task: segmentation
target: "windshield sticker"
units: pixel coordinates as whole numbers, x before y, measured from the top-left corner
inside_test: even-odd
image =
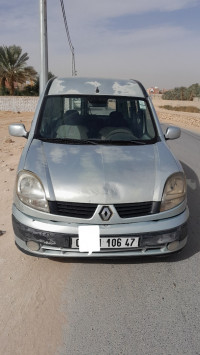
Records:
[[[141,110],[146,110],[146,103],[144,101],[140,100],[139,101],[139,105]]]

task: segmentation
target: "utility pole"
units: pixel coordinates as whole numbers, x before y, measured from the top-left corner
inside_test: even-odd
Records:
[[[39,0],[40,18],[40,59],[41,57],[40,64],[40,94],[42,93],[48,80],[48,48],[47,29],[47,7],[46,0]]]

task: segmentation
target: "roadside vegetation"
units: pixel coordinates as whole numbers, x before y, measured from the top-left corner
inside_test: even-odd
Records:
[[[32,66],[27,66],[27,62],[29,58],[28,53],[22,53],[21,47],[13,45],[8,47],[6,46],[0,46],[0,67],[1,89],[3,92],[8,89],[10,95],[14,95],[15,91],[15,83],[22,84],[29,80],[34,80],[37,73]],[[7,82],[7,87],[5,86]]]
[[[159,108],[161,108],[169,110],[178,111],[185,112],[196,113],[200,113],[200,109],[194,106],[177,106],[166,105],[162,106],[159,106]]]
[[[19,46],[14,45],[10,46],[0,46],[0,95],[6,95],[29,96],[39,96],[39,75],[37,72],[32,66],[28,66],[27,64],[29,57],[27,52],[22,53],[22,48]],[[50,71],[48,74],[48,79],[55,77]]]
[[[162,99],[167,100],[176,100],[189,101],[193,101],[193,98],[196,97],[200,97],[200,85],[197,83],[187,87],[177,87],[172,90],[170,90],[166,92],[162,95]],[[185,111],[188,112],[192,112],[190,111]]]
[[[18,90],[20,89],[15,90],[15,95],[20,96],[39,96],[39,75],[37,72],[37,74],[34,81],[32,85],[26,85],[23,90]],[[56,76],[52,73],[52,72],[48,72],[48,80]]]

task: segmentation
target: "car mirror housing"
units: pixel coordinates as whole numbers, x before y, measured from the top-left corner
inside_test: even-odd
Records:
[[[10,125],[9,126],[9,133],[11,136],[20,137],[28,138],[28,133],[25,128],[24,124],[12,124]]]
[[[169,126],[166,130],[165,137],[166,140],[171,140],[179,138],[181,135],[181,129],[178,127],[173,126]]]

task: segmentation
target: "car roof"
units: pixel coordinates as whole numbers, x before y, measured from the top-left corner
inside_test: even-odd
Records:
[[[46,95],[98,95],[119,96],[123,96],[144,98],[148,96],[148,95],[142,84],[139,81],[130,79],[130,80],[113,79],[93,78],[68,77],[70,78],[55,78],[48,83]]]

